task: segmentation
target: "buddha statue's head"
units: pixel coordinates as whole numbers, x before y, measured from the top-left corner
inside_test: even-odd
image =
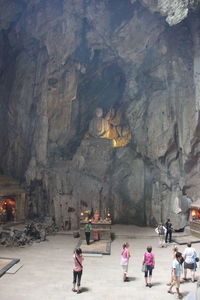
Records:
[[[103,109],[101,108],[97,108],[96,111],[96,115],[98,118],[102,118],[103,116]]]

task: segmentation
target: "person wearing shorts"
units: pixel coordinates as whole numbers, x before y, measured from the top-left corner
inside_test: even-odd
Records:
[[[146,287],[150,287],[151,289],[152,285],[151,281],[152,277],[152,273],[153,269],[155,266],[155,257],[153,253],[151,253],[152,251],[152,247],[150,246],[147,247],[147,252],[145,252],[143,260],[143,265],[146,265],[146,270],[144,275],[145,279],[145,283]]]
[[[189,269],[191,273],[191,278],[193,283],[195,280],[195,266],[196,262],[195,259],[197,256],[196,250],[192,247],[190,246],[192,245],[191,242],[188,242],[187,244],[187,248],[185,249],[183,253],[184,263],[184,280],[187,280],[187,269]]]
[[[182,295],[179,290],[180,286],[181,267],[181,264],[182,254],[179,252],[176,253],[176,258],[174,259],[172,263],[173,277],[173,281],[171,281],[171,284],[168,290],[168,294],[169,293],[173,294],[172,290],[174,285],[176,285],[176,289],[178,296],[179,299],[183,298],[182,297]]]
[[[129,281],[128,278],[128,267],[130,255],[129,249],[127,248],[129,248],[129,244],[127,242],[122,245],[121,256],[120,263],[122,267],[123,273],[123,281]]]

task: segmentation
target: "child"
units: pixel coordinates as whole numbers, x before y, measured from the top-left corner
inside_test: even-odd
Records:
[[[127,276],[128,270],[128,266],[130,255],[130,253],[128,249],[129,248],[129,244],[128,243],[124,243],[122,246],[121,257],[120,264],[122,265],[123,273],[123,281],[129,281]]]
[[[177,295],[178,293],[178,298],[181,299],[182,297],[182,295],[179,290],[180,284],[181,268],[181,264],[182,254],[179,252],[176,253],[176,258],[174,259],[172,264],[173,274],[173,281],[172,281],[169,289],[168,292],[169,293],[173,294],[172,289],[174,285],[176,285]]]
[[[82,270],[83,268],[82,263],[84,259],[82,255],[82,251],[81,248],[77,248],[73,256],[74,261],[73,276],[73,286],[72,291],[77,293],[78,295],[81,292],[80,289],[81,278],[82,274]],[[76,288],[76,281],[77,283],[77,291]]]

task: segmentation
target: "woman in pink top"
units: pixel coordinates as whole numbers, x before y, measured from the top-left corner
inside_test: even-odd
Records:
[[[81,248],[77,248],[73,256],[74,263],[73,272],[73,286],[72,291],[79,293],[81,292],[80,289],[81,278],[82,274],[82,270],[83,268],[82,263],[84,259],[82,255],[82,251]],[[77,283],[77,291],[76,288],[76,281]]]
[[[122,267],[123,271],[123,281],[129,281],[127,276],[128,272],[128,266],[130,255],[130,253],[128,249],[129,248],[129,244],[128,243],[124,243],[122,246],[121,255],[120,263]]]
[[[154,254],[150,253],[152,252],[152,247],[150,246],[147,247],[147,252],[145,252],[143,260],[143,266],[144,264],[146,265],[145,278],[145,282],[146,286],[150,287],[151,288],[152,286],[151,281],[152,275],[152,271],[155,265],[155,261]],[[149,277],[149,281],[148,283],[148,279]]]

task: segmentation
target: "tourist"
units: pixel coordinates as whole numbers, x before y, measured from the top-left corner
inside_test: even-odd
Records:
[[[123,271],[123,281],[126,282],[124,281],[129,281],[128,276],[128,269],[129,259],[131,255],[130,256],[130,252],[128,248],[129,248],[129,244],[127,242],[122,245],[121,256],[120,264],[121,264]]]
[[[72,290],[73,292],[77,292],[79,294],[81,292],[80,287],[82,274],[82,270],[83,268],[82,263],[84,259],[82,255],[82,251],[81,248],[77,248],[73,256],[74,261],[73,276],[73,286]],[[76,287],[76,283],[77,285],[77,290]]]
[[[172,249],[172,260],[176,259],[176,254],[178,251],[178,247],[176,246],[175,245]],[[169,286],[170,286],[173,281],[173,276],[174,278],[173,273],[173,267],[171,270],[171,277],[169,283],[166,284]]]
[[[165,227],[164,228],[163,224],[160,223],[155,230],[156,234],[157,233],[159,237],[159,243],[160,247],[164,247],[165,243],[165,235],[167,231]]]
[[[172,241],[172,230],[173,232],[172,223],[171,224],[170,219],[167,219],[167,222],[165,224],[166,232],[165,239],[165,243],[167,243],[168,241],[168,237],[169,235],[169,243],[173,242]]]
[[[87,221],[89,222],[85,225],[85,232],[86,242],[88,246],[90,243],[90,239],[91,225],[91,221]]]
[[[189,269],[191,273],[191,278],[193,283],[195,280],[195,275],[196,259],[197,255],[196,250],[192,247],[190,246],[192,245],[191,242],[188,242],[187,245],[187,249],[186,247],[183,253],[184,263],[184,280],[187,280],[187,269]]]
[[[152,247],[150,246],[147,247],[147,252],[145,252],[143,260],[143,265],[147,266],[146,267],[145,273],[144,275],[145,279],[145,283],[146,287],[150,287],[151,289],[152,285],[151,281],[152,277],[152,272],[155,266],[155,257],[153,253],[151,253],[152,251]]]
[[[172,263],[173,275],[173,281],[172,281],[170,286],[168,290],[168,294],[169,293],[173,294],[172,290],[174,285],[176,285],[176,289],[178,296],[179,300],[180,299],[182,298],[182,295],[179,290],[180,286],[181,267],[181,264],[182,254],[179,252],[176,253],[176,258],[174,259]]]

